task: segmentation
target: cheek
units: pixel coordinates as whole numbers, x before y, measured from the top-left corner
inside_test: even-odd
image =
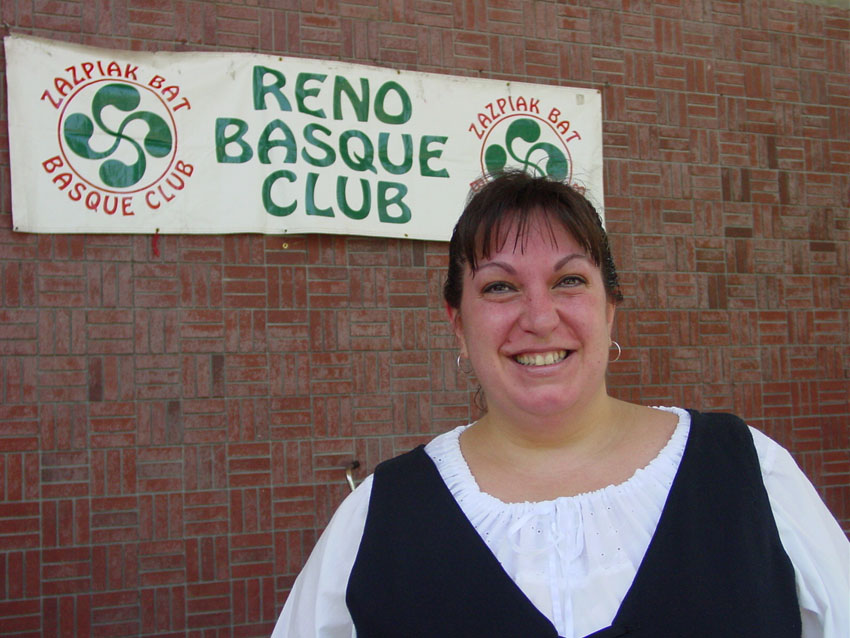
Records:
[[[479,308],[474,302],[467,305],[463,315],[464,319],[463,326],[463,337],[467,347],[473,350],[489,349],[508,339],[512,322],[503,308],[497,307]]]

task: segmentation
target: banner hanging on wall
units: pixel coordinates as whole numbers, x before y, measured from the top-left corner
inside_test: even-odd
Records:
[[[171,52],[150,53],[101,49],[11,34],[5,38],[14,230],[24,232],[75,233],[329,233],[436,240],[447,240],[469,192],[486,174],[510,167],[548,174],[581,187],[603,212],[601,100],[600,91],[402,71],[356,64],[245,53]]]

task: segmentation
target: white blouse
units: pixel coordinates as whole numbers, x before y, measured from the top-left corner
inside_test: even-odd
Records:
[[[628,590],[653,535],[679,465],[689,433],[690,415],[679,408],[660,408],[675,412],[680,419],[672,437],[655,458],[623,483],[587,493],[540,502],[505,503],[480,490],[460,451],[459,438],[466,425],[434,438],[425,448],[458,504],[508,574],[564,638],[581,638],[610,624]],[[812,486],[786,450],[760,432],[751,428],[765,484],[781,540],[794,566],[803,625],[803,638],[848,638],[850,634],[850,543]],[[372,483],[371,475],[340,505],[293,586],[271,638],[352,638],[357,637],[345,601],[345,592],[364,529]]]

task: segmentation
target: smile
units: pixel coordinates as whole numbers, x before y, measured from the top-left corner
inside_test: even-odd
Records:
[[[551,365],[559,362],[567,358],[568,350],[559,350],[545,353],[525,354],[521,354],[514,357],[515,361],[525,366],[538,366]]]

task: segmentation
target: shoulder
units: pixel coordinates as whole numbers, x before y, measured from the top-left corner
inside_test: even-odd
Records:
[[[373,481],[371,474],[350,494],[344,499],[319,539],[303,569],[299,574],[288,597],[271,638],[283,638],[291,636],[353,635],[353,627],[345,601],[345,591],[361,540],[367,516]]]
[[[727,480],[755,487],[756,483],[761,483],[759,473],[761,463],[754,445],[751,430],[741,418],[734,414],[718,412],[703,412],[688,408],[689,430],[684,456],[688,461],[685,465],[690,471],[725,476]]]
[[[421,465],[423,457],[427,458],[424,453],[425,445],[420,445],[409,451],[379,463],[375,469],[374,476],[381,480],[387,476],[403,475],[413,471]]]
[[[375,483],[372,494],[379,494],[379,500],[387,491],[399,495],[406,493],[420,494],[422,488],[440,478],[443,473],[442,465],[448,460],[456,465],[463,462],[458,443],[458,437],[467,426],[459,426],[432,439],[425,445],[420,445],[407,452],[380,463],[375,470]]]
[[[804,629],[803,636],[824,636],[828,638],[843,636],[850,623],[850,607],[846,604],[850,593],[850,542],[810,481],[787,450],[757,429],[750,428],[761,465],[763,479],[782,544],[794,567],[795,571]]]
[[[740,417],[732,413],[714,412],[703,412],[689,408],[687,412],[690,418],[691,435],[694,439],[701,437],[726,444],[739,443],[750,449],[755,453],[766,487],[770,490],[769,481],[777,476],[793,477],[794,480],[809,483],[805,476],[800,470],[790,453],[778,443],[758,429],[749,425]]]
[[[732,413],[718,412],[704,412],[692,409],[687,410],[690,417],[691,426],[696,429],[703,428],[709,429],[713,434],[722,434],[726,436],[734,436],[748,441],[751,437],[747,424],[742,418]]]
[[[846,604],[850,591],[850,542],[808,478],[798,465],[788,450],[761,431],[746,424],[741,418],[731,414],[707,413],[690,410],[692,432],[702,430],[705,438],[728,441],[730,436],[741,441],[752,441],[749,445],[757,458],[762,480],[781,542],[794,567],[804,627],[803,637],[813,636],[837,638],[850,623],[850,608]]]

